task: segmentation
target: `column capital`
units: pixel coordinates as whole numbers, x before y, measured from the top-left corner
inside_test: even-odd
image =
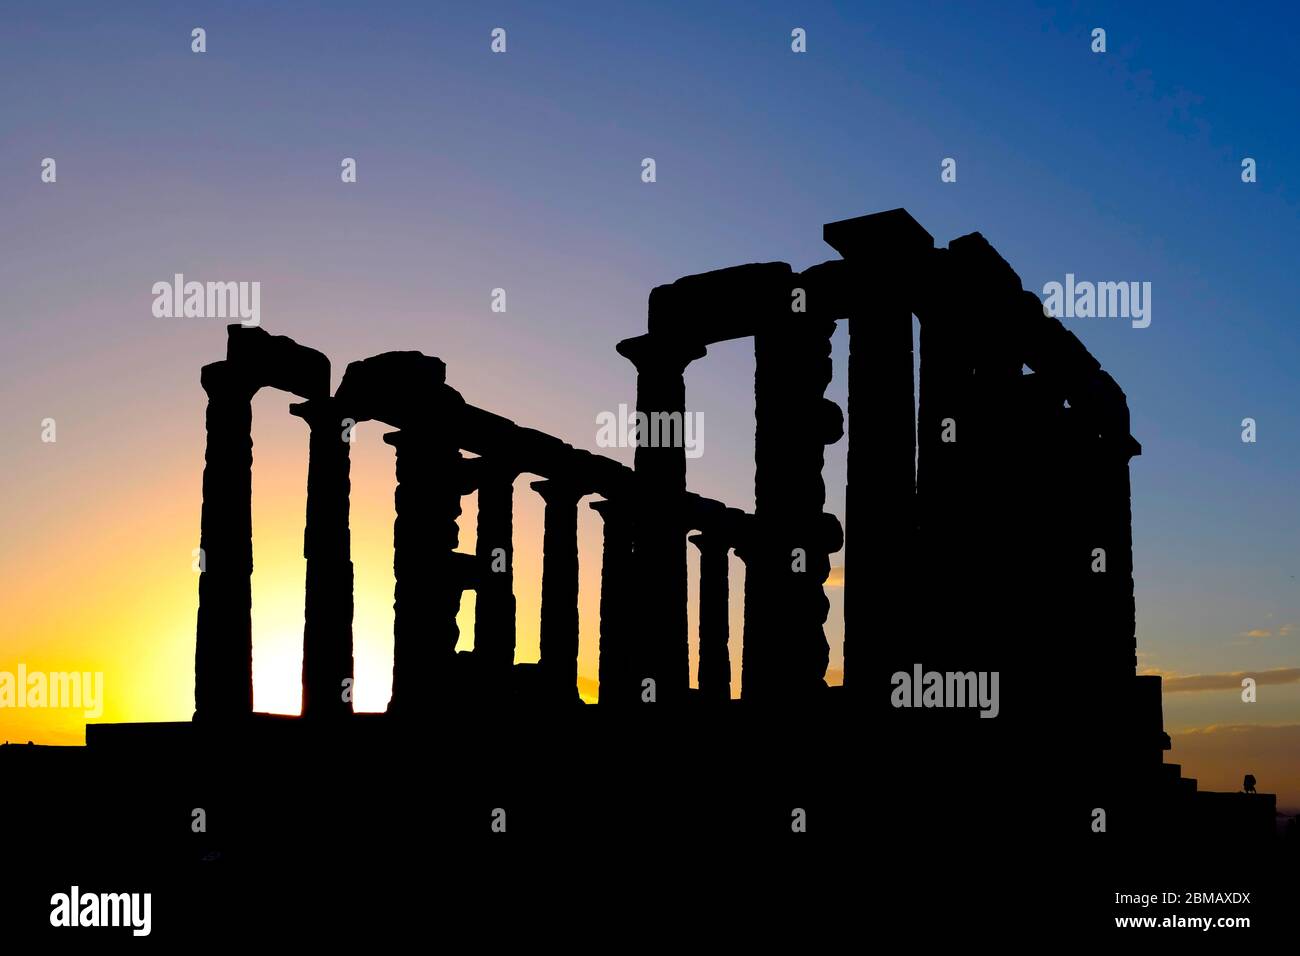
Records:
[[[530,483],[530,487],[541,496],[547,504],[566,505],[576,506],[577,501],[590,492],[585,487],[570,479],[543,479]]]
[[[460,448],[454,429],[449,427],[444,419],[440,418],[434,421],[428,421],[421,419],[397,426],[396,430],[383,435],[381,440],[395,448],[411,449],[426,447],[441,454],[450,448],[459,453]],[[366,419],[349,409],[349,416],[361,421]],[[384,420],[380,420],[385,424],[392,424]]]
[[[672,372],[680,375],[691,362],[707,355],[707,348],[703,344],[674,337],[656,336],[649,333],[619,341],[616,346],[617,352],[633,363],[639,373],[656,372]]]
[[[600,515],[606,522],[630,520],[632,513],[632,508],[625,502],[619,500],[601,499],[589,503],[589,507]]]
[[[291,415],[301,418],[312,428],[323,426],[331,427],[337,425],[341,432],[343,428],[343,417],[341,408],[336,399],[330,396],[326,396],[289,404],[289,411]]]
[[[229,399],[240,401],[250,401],[258,390],[257,386],[249,382],[236,366],[225,360],[221,360],[202,366],[200,377],[201,385],[210,400]]]
[[[421,428],[415,427],[405,427],[396,431],[385,433],[382,437],[382,441],[399,451],[418,451],[426,448],[431,449],[446,447],[437,442],[434,434]]]
[[[703,554],[714,554],[719,552],[726,553],[731,550],[732,541],[717,528],[689,535],[688,540]]]
[[[754,532],[756,520],[754,515],[737,508],[727,508],[724,513],[721,528],[737,556],[744,558],[743,554],[754,538]]]
[[[473,469],[473,463],[480,459],[470,458],[460,455],[454,467],[455,469],[456,482],[459,493],[463,496],[473,493],[479,489],[479,480]]]
[[[475,458],[465,458],[462,465],[470,491],[477,489],[489,484],[512,485],[516,478],[522,473],[522,469],[515,463],[506,461],[499,457],[480,456]]]

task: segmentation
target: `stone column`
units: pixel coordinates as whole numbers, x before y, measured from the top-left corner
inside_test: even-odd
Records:
[[[518,472],[511,468],[479,458],[481,469],[478,484],[478,503],[476,552],[479,569],[474,628],[474,654],[489,682],[499,681],[504,690],[514,662],[516,642],[516,601],[513,589],[513,484]]]
[[[452,441],[435,432],[408,428],[384,436],[384,441],[396,448],[396,518],[394,528],[394,569],[395,577],[393,690],[388,712],[406,716],[445,702],[454,690],[451,679],[459,633],[456,621],[464,579],[463,568],[454,555],[458,540],[457,520],[461,509],[461,454]]]
[[[765,322],[755,335],[755,520],[757,539],[747,566],[747,575],[756,578],[750,596],[758,602],[758,617],[769,637],[756,647],[746,647],[744,695],[752,698],[801,700],[822,692],[830,652],[823,628],[830,606],[823,587],[829,573],[831,544],[825,539],[822,513],[826,491],[822,475],[825,445],[842,435],[842,412],[822,395],[831,378],[831,344],[835,321],[806,315],[793,320]]]
[[[1128,435],[1097,438],[1087,442],[1087,458],[1078,469],[1087,478],[1088,520],[1078,536],[1076,562],[1080,569],[1079,607],[1094,666],[1097,686],[1114,688],[1130,682],[1136,670],[1135,616],[1131,515],[1130,458],[1140,452],[1140,445]]]
[[[908,632],[908,620],[916,610],[906,598],[914,576],[916,421],[912,312],[906,300],[891,295],[877,312],[863,312],[849,319],[848,404],[848,455],[845,505],[846,531],[844,594],[844,687],[853,687],[850,634],[859,637],[872,628],[892,639]],[[847,543],[854,515],[864,519],[859,549]]]
[[[974,492],[974,461],[980,450],[978,416],[972,401],[974,371],[964,314],[959,302],[944,301],[920,318],[920,382],[918,416],[916,499],[917,531],[916,544],[917,566],[913,593],[922,594],[942,590],[948,599],[935,607],[930,632],[911,651],[916,658],[934,662],[935,670],[964,670],[972,667],[968,655],[980,649],[974,633],[980,625],[973,604],[981,595],[973,580],[984,563],[971,564],[970,553],[982,543],[971,527],[977,517],[978,497]],[[986,663],[977,669],[997,669]]]
[[[686,458],[683,438],[686,413],[684,371],[688,363],[707,354],[703,345],[648,334],[619,342],[617,350],[637,368],[637,414],[645,416],[647,434],[640,434],[634,456],[636,500],[633,522],[635,572],[638,584],[654,590],[637,625],[636,683],[648,678],[655,680],[656,702],[683,702],[689,689],[689,647],[688,643],[686,525],[684,498],[686,486]]]
[[[578,486],[563,480],[540,480],[530,485],[545,500],[543,567],[540,632],[540,665],[549,700],[566,703],[577,701],[577,661],[579,646],[577,504],[585,492]]]
[[[727,539],[716,531],[692,535],[689,539],[700,551],[698,689],[703,700],[730,700],[731,671],[729,653],[729,590],[728,567],[729,544]]]
[[[934,489],[933,457],[954,471],[938,477],[945,496],[946,521],[928,531],[945,536],[939,548],[927,548],[926,556],[947,555],[946,610],[958,612],[940,632],[953,638],[945,650],[948,670],[1000,670],[1008,709],[1016,709],[1010,688],[1027,688],[1039,666],[1030,666],[1022,651],[1041,635],[1025,614],[1007,621],[1005,589],[1009,570],[1024,561],[1024,534],[1008,534],[1026,500],[1016,487],[1023,473],[1012,465],[1028,438],[1023,425],[1011,428],[1007,423],[1024,421],[1022,371],[1032,353],[1019,312],[1026,299],[1018,276],[980,234],[973,234],[952,240],[944,253],[932,257],[940,264],[930,275],[946,313],[939,324],[940,338],[924,339],[927,348],[940,344],[954,353],[938,357],[941,375],[945,367],[957,377],[952,382],[938,382],[957,418],[957,441],[944,443],[942,421],[938,428],[938,452],[934,451],[934,425],[927,406],[932,458],[926,462],[928,490]],[[1033,295],[1035,324],[1044,320],[1041,303]],[[928,390],[937,383],[927,374],[922,386]],[[927,366],[933,365],[928,351],[923,358]]]
[[[624,503],[600,499],[589,506],[603,518],[603,542],[600,601],[599,664],[599,702],[603,707],[639,702],[640,688],[632,665],[634,633],[629,618],[629,586],[631,582],[633,549],[630,515]]]
[[[1109,703],[1117,699],[1119,706],[1108,706],[1098,729],[1109,736],[1099,755],[1099,774],[1108,774],[1115,788],[1128,789],[1135,779],[1148,779],[1162,771],[1163,750],[1169,746],[1164,730],[1159,685],[1150,678],[1136,677],[1136,609],[1134,592],[1131,509],[1130,458],[1141,453],[1141,445],[1126,433],[1107,435],[1100,440],[1090,491],[1096,498],[1097,520],[1088,552],[1090,597],[1095,599],[1095,631],[1088,636],[1097,658],[1096,682],[1083,690],[1087,694],[1098,688]],[[1095,548],[1105,550],[1105,572],[1093,572]]]
[[[1126,676],[1136,672],[1137,661],[1136,640],[1136,612],[1134,582],[1130,458],[1141,453],[1141,445],[1130,437],[1121,449],[1109,449],[1112,457],[1104,467],[1104,496],[1109,505],[1108,515],[1114,529],[1114,550],[1108,570],[1114,583],[1109,605],[1115,630],[1115,674]]]
[[[761,677],[756,676],[762,657],[762,651],[759,647],[762,631],[758,618],[759,604],[756,594],[757,575],[752,569],[756,560],[754,550],[754,523],[752,515],[743,515],[741,519],[733,520],[734,530],[728,529],[735,555],[745,564],[745,574],[742,594],[743,606],[741,653],[741,698],[747,697],[746,685],[752,679],[761,683]]]
[[[224,719],[250,714],[253,707],[251,616],[252,532],[251,511],[252,477],[251,400],[258,387],[243,380],[235,367],[222,360],[202,367],[201,383],[209,398],[206,413],[207,441],[202,486],[199,598],[195,658],[195,720]]]
[[[933,248],[933,238],[902,209],[825,225],[823,238],[851,264],[857,279],[851,294],[854,308],[848,319],[848,465],[845,513],[844,650],[844,687],[857,683],[849,661],[853,644],[870,627],[886,637],[873,652],[890,674],[903,666],[907,649],[892,646],[898,635],[906,633],[915,610],[910,595],[915,574],[916,502],[916,424],[912,300],[914,277]],[[851,534],[856,519],[863,522],[860,554]]]
[[[310,429],[304,556],[306,560],[306,593],[302,675],[303,683],[302,716],[311,718],[343,716],[352,713],[351,695],[344,701],[343,682],[353,677],[353,616],[354,568],[350,556],[349,510],[351,428],[344,425],[345,416],[334,398],[324,397],[289,406],[292,414],[306,420]]]

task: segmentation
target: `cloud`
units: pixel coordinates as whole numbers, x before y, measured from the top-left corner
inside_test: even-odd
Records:
[[[1146,669],[1141,673],[1149,675],[1157,675],[1163,677],[1163,692],[1168,693],[1226,690],[1240,690],[1242,679],[1249,677],[1254,679],[1258,685],[1281,685],[1295,683],[1300,683],[1300,667],[1291,667],[1257,671],[1246,671],[1226,673],[1191,675],[1177,675],[1155,669]]]
[[[1292,633],[1294,625],[1288,623],[1281,626],[1275,631],[1270,628],[1252,628],[1237,634],[1234,636],[1238,638],[1255,639],[1266,639],[1274,636],[1283,637],[1287,637]],[[1272,617],[1272,615],[1267,615],[1267,617]]]
[[[833,566],[830,570],[829,574],[823,586],[829,588],[842,588],[844,585],[844,566]]]

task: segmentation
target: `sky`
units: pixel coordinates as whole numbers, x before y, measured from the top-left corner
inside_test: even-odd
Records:
[[[261,282],[261,325],[328,354],[336,385],[348,361],[392,349],[417,349],[447,362],[449,382],[472,403],[630,463],[630,449],[597,449],[595,415],[635,402],[634,371],[612,346],[644,331],[648,290],[680,276],[752,261],[788,261],[796,270],[836,256],[821,240],[822,223],[903,206],[942,244],[978,229],[1036,292],[1071,273],[1084,280],[1151,282],[1151,326],[1098,318],[1065,321],[1126,391],[1143,454],[1132,465],[1139,669],[1166,675],[1165,718],[1177,761],[1206,788],[1237,790],[1247,769],[1285,805],[1300,808],[1299,381],[1294,282],[1298,202],[1294,7],[1141,4],[782,4],[609,4],[237,3],[11,4],[0,37],[0,448],[0,669],[103,671],[105,720],[177,720],[190,716],[204,399],[197,370],[224,355],[222,320],[154,318],[151,286],[172,277]],[[301,647],[306,426],[286,413],[291,396],[266,389],[254,400],[255,676],[258,709],[295,712]],[[392,453],[378,424],[360,427],[353,453],[352,529],[357,576],[357,706],[382,710],[391,680]],[[687,370],[688,405],[706,421],[704,455],[688,463],[691,490],[752,509],[752,347],[732,341]],[[516,513],[520,660],[536,659],[542,506],[520,481]],[[592,512],[581,518],[581,676],[595,678],[600,522]],[[85,718],[75,710],[0,710],[0,739],[82,743]],[[843,517],[844,442],[827,450],[828,510]],[[832,587],[827,632],[835,669],[842,648],[840,589]],[[846,339],[839,329],[830,397],[843,405]],[[1262,675],[1256,702],[1241,701],[1239,674]],[[462,522],[461,550],[473,549],[472,498]],[[357,160],[357,182],[340,181],[343,158]],[[191,52],[193,28],[206,29],[207,52]],[[806,30],[807,53],[791,51],[792,29]],[[490,52],[495,27],[506,29],[506,53]],[[943,159],[956,159],[956,182],[940,181]],[[490,310],[494,288],[507,290],[506,312]],[[1245,417],[1256,420],[1257,442],[1240,440]],[[739,606],[733,601],[733,659],[738,663]],[[57,181],[41,182],[44,158],[56,160]],[[643,158],[655,159],[656,182],[641,181]],[[1242,182],[1244,158],[1255,159],[1257,182]],[[1106,29],[1106,52],[1091,51],[1096,27]]]

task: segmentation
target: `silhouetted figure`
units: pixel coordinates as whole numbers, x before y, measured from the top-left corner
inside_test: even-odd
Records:
[[[1256,778],[1251,774],[1246,774],[1243,783],[1243,789],[1245,793],[1256,793]]]

